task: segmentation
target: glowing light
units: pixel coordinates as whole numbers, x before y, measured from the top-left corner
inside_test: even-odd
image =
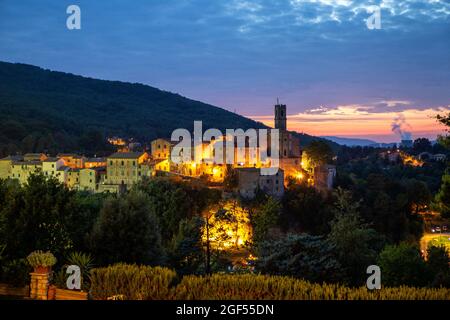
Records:
[[[252,230],[248,211],[237,205],[236,201],[227,201],[218,212],[217,207],[208,213],[214,213],[209,220],[209,241],[213,249],[220,250],[229,250],[233,249],[235,250],[244,247],[247,242],[251,241],[252,235]],[[204,228],[202,238],[204,242],[208,241],[206,233],[206,228]]]

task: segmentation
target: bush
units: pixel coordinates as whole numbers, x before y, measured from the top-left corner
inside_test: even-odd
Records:
[[[417,288],[404,286],[371,291],[364,287],[352,288],[336,284],[320,284],[284,276],[256,275],[252,274],[234,275],[214,274],[210,276],[185,276],[178,285],[175,286],[176,272],[165,268],[120,264],[104,268],[92,269],[91,295],[95,299],[156,300],[275,300],[446,300],[450,299],[450,289],[440,288]]]
[[[186,276],[174,290],[173,298],[180,300],[395,300],[450,299],[450,289],[437,289],[404,287],[386,288],[371,291],[364,287],[355,288],[351,288],[335,284],[319,284],[282,276],[253,275],[249,274],[243,275],[223,275],[215,274],[209,277]]]
[[[383,282],[389,286],[398,286],[402,285],[417,286],[424,286],[428,284],[430,280],[430,273],[422,257],[418,248],[414,245],[406,243],[402,243],[398,245],[386,246],[380,254],[379,256],[378,263],[382,272]]]
[[[81,290],[88,291],[90,286],[90,271],[93,266],[93,259],[90,254],[86,254],[81,252],[73,252],[65,258],[66,264],[62,266],[60,270],[54,272],[53,277],[53,283],[59,288],[66,288],[67,284],[67,280],[69,276],[67,273],[67,267],[71,265],[75,265],[80,268],[81,276]]]
[[[15,259],[10,261],[2,261],[0,277],[0,282],[6,283],[11,285],[15,287],[22,287],[28,285],[30,282],[30,267],[26,260],[27,259]]]
[[[93,254],[100,265],[107,265],[121,262],[128,263],[134,263],[150,265],[157,265],[161,263],[164,258],[164,251],[162,247],[161,240],[160,230],[157,217],[151,210],[148,196],[142,192],[136,190],[120,197],[111,197],[105,201],[102,209],[93,229],[91,239],[92,250]]]
[[[34,268],[39,267],[51,267],[56,264],[56,259],[54,255],[50,252],[49,251],[45,252],[41,251],[42,250],[38,250],[31,253],[27,256],[27,260],[30,265]]]
[[[91,294],[94,299],[105,299],[116,296],[120,296],[126,300],[156,300],[167,299],[170,295],[170,286],[176,277],[175,271],[166,268],[121,264],[117,264],[110,267],[91,269]]]
[[[326,281],[329,282],[337,282],[341,277],[342,269],[335,257],[335,247],[328,241],[319,236],[313,236],[306,234],[289,234],[277,240],[262,242],[259,247],[259,258],[256,262],[256,271],[266,274],[290,276],[316,282]]]

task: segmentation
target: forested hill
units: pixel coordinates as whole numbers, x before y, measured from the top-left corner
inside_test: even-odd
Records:
[[[110,136],[132,137],[142,142],[147,142],[156,137],[168,137],[175,128],[192,129],[194,120],[203,120],[203,129],[216,128],[223,130],[227,128],[262,128],[262,124],[223,109],[142,84],[100,80],[65,73],[46,70],[35,66],[0,62],[0,156],[21,152],[46,152],[50,153],[65,152],[95,153],[99,154],[111,152],[110,148],[105,142],[105,137]],[[302,144],[310,143],[312,137],[302,134]]]

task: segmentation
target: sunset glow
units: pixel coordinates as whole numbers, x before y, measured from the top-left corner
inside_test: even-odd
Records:
[[[411,133],[413,139],[419,137],[426,137],[432,139],[436,139],[436,135],[443,134],[443,127],[437,122],[435,118],[437,114],[442,114],[450,111],[450,106],[434,108],[429,108],[421,110],[417,109],[409,109],[401,111],[388,111],[378,112],[374,111],[372,107],[356,105],[346,105],[331,109],[322,107],[311,109],[301,113],[288,115],[288,129],[291,130],[317,136],[327,136],[354,137],[372,139],[378,142],[395,142],[401,140],[399,134],[392,132],[392,124],[399,115],[405,118],[404,130]],[[273,126],[273,116],[268,115],[266,116],[249,116],[254,120],[262,122],[269,126]]]

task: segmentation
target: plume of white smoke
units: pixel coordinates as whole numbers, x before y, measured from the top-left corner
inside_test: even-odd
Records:
[[[391,125],[391,131],[395,133],[400,136],[401,140],[410,140],[412,139],[412,135],[410,131],[408,130],[411,130],[411,126],[407,123],[405,118],[403,114],[398,114],[394,119]]]

